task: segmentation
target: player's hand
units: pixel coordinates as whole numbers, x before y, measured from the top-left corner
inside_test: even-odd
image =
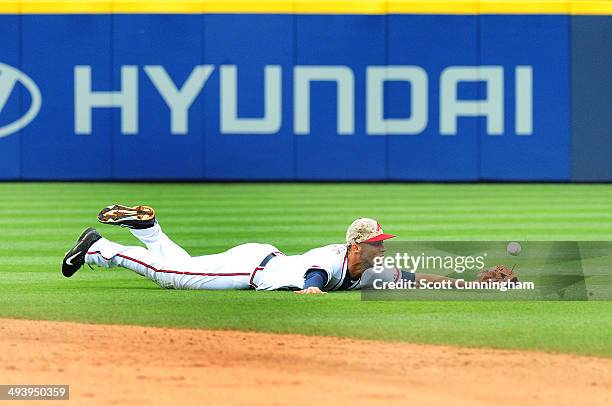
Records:
[[[327,292],[322,291],[317,287],[312,286],[306,289],[293,292],[295,293],[298,294],[326,294]]]

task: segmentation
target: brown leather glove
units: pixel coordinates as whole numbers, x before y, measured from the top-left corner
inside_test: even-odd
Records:
[[[493,268],[479,272],[476,278],[476,280],[480,282],[490,281],[505,282],[503,281],[512,282],[518,282],[518,275],[511,269],[503,265],[498,265]]]

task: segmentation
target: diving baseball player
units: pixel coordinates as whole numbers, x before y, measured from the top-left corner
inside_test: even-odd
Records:
[[[131,270],[155,282],[164,288],[183,289],[242,289],[273,290],[290,289],[302,294],[323,293],[329,291],[358,289],[361,276],[365,270],[373,266],[375,257],[384,255],[384,241],[395,236],[383,232],[381,225],[374,220],[366,218],[357,219],[349,227],[346,234],[346,244],[335,244],[313,249],[301,255],[287,256],[271,244],[249,243],[240,245],[218,254],[193,257],[167,237],[156,220],[154,210],[147,206],[130,207],[119,205],[113,205],[103,209],[97,216],[100,223],[125,227],[147,247],[122,245],[104,238],[93,228],[86,229],[78,239],[76,245],[67,252],[62,262],[62,272],[65,277],[70,277],[86,263],[107,268],[120,267]],[[414,273],[398,271],[391,277],[396,280],[402,278],[415,280]]]

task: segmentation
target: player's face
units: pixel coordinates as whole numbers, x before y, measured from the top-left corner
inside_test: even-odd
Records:
[[[364,270],[369,268],[373,266],[375,258],[384,256],[385,250],[383,241],[377,241],[379,242],[367,243],[361,243],[361,260],[364,266]]]

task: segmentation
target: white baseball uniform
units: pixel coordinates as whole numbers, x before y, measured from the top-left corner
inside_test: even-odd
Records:
[[[359,281],[351,281],[348,271],[347,246],[342,244],[330,245],[311,250],[302,255],[286,256],[275,247],[269,244],[250,243],[237,246],[218,254],[192,257],[183,249],[168,238],[159,225],[155,223],[153,227],[142,230],[129,230],[148,247],[126,246],[102,238],[92,245],[86,255],[84,262],[110,268],[118,266],[132,270],[165,288],[184,289],[250,289],[266,290],[289,289],[303,289],[305,273],[310,269],[320,269],[326,272],[328,279],[323,290],[336,290],[355,289],[359,287]]]

